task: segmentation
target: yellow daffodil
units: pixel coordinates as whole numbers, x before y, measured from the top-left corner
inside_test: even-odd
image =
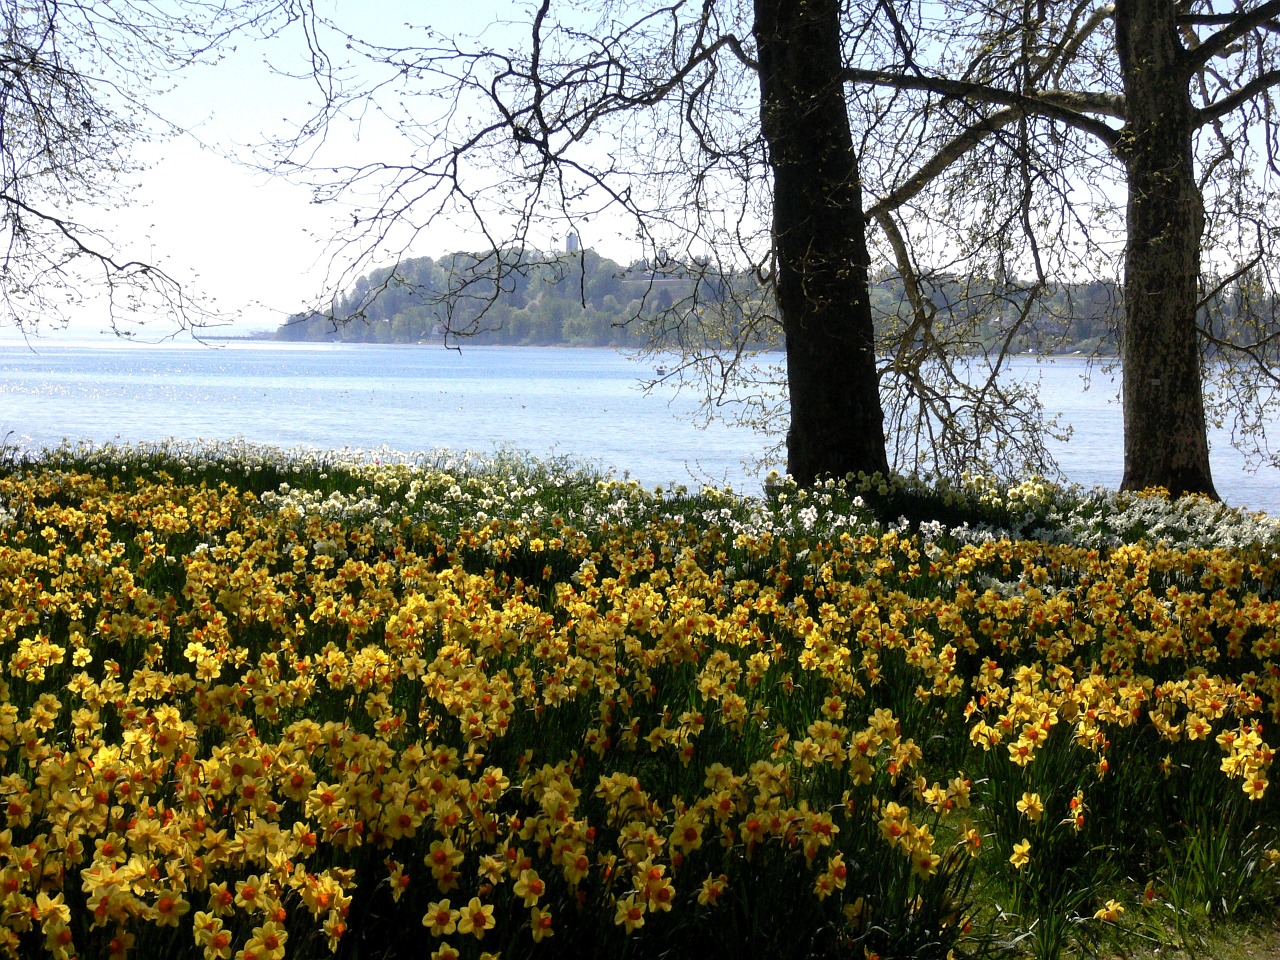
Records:
[[[443,900],[431,903],[422,919],[422,924],[430,930],[432,936],[437,937],[445,936],[455,932],[460,915],[460,911],[453,909],[448,898]]]
[[[1013,845],[1012,853],[1008,859],[1015,869],[1021,870],[1029,863],[1030,859],[1031,842],[1027,838]]]

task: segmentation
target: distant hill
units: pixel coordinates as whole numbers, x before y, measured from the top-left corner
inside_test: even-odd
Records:
[[[442,339],[446,330],[480,344],[638,347],[649,339],[642,320],[696,295],[703,304],[724,300],[714,283],[674,264],[651,265],[643,261],[624,266],[590,251],[547,256],[503,254],[505,261],[495,261],[495,255],[451,254],[438,260],[428,257],[411,259],[361,278],[338,302],[331,314],[296,314],[277,330],[276,339],[300,341],[411,343]],[[496,267],[501,279],[496,281],[485,275]]]
[[[301,313],[289,318],[274,334],[277,340],[317,342],[411,343],[441,341],[446,331],[476,344],[640,347],[649,343],[657,325],[648,322],[676,306],[695,304],[724,320],[735,303],[761,303],[761,289],[746,275],[714,275],[701,264],[638,261],[624,266],[588,250],[569,254],[455,253],[439,258],[414,258],[363,277],[325,313]],[[1032,321],[1009,340],[1015,352],[1115,353],[1114,318],[1118,294],[1113,283],[1055,284],[1031,312]],[[975,320],[974,350],[1004,342],[1025,305],[1026,286],[1008,282],[994,298],[992,284],[943,276],[932,278],[928,288],[941,325],[951,320]],[[871,286],[872,305],[883,333],[907,316],[900,279],[882,273]],[[766,349],[779,343],[775,324],[756,334],[752,345]]]

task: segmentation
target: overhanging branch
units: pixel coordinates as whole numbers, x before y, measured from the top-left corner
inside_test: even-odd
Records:
[[[1275,86],[1280,85],[1280,69],[1273,69],[1259,75],[1237,90],[1217,101],[1197,110],[1194,123],[1198,127],[1210,123],[1224,116],[1256,96]]]
[[[1215,57],[1226,53],[1233,43],[1259,26],[1264,26],[1280,17],[1280,0],[1270,0],[1257,8],[1234,15],[1222,29],[1206,38],[1203,42],[1186,53],[1184,62],[1189,72],[1198,69]]]
[[[1124,97],[1118,95],[1092,91],[1046,90],[1031,94],[1019,93],[981,83],[918,75],[908,75],[887,71],[847,68],[844,72],[845,82],[888,87],[901,90],[920,90],[959,100],[992,104],[1018,109],[1020,116],[1038,116],[1059,121],[1096,137],[1113,150],[1119,142],[1120,132],[1091,114],[1123,119],[1125,115]]]
[[[972,125],[956,136],[938,151],[913,175],[903,184],[866,210],[867,219],[881,220],[884,214],[897,209],[915,197],[950,166],[979,145],[986,137],[1025,116],[1021,109],[1005,108]]]

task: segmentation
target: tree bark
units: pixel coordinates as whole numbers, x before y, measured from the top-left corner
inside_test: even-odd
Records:
[[[808,485],[823,476],[888,470],[868,284],[869,262],[857,158],[854,150],[842,80],[840,0],[755,0],[755,37],[757,42],[762,126],[774,180],[773,232],[777,300],[786,343],[791,420],[787,438],[788,471],[799,484]]]
[[[1172,0],[1117,0],[1115,7],[1116,42],[1128,112],[1119,150],[1128,176],[1128,241],[1125,254],[1124,316],[1121,334],[1124,418],[1124,470],[1121,488],[1129,491],[1162,485],[1174,496],[1199,492],[1217,498],[1211,476],[1202,388],[1202,372],[1196,316],[1204,208],[1193,165],[1194,117],[1184,50],[1177,34],[1176,5]]]

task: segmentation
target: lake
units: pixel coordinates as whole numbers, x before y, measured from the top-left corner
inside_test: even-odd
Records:
[[[385,446],[408,452],[445,448],[486,452],[505,446],[541,456],[566,456],[625,473],[646,485],[728,483],[742,492],[759,492],[759,482],[742,464],[763,450],[767,441],[748,429],[717,422],[700,429],[694,421],[696,403],[692,395],[643,394],[637,378],[654,375],[652,368],[611,350],[464,346],[460,352],[433,346],[287,344],[264,341],[146,345],[127,342],[57,343],[38,341],[34,350],[19,342],[0,342],[0,434],[27,449],[58,445],[62,440],[127,441],[240,439],[286,447],[370,449]],[[1028,358],[1014,360],[1013,375],[1038,377],[1044,406],[1075,428],[1070,442],[1051,446],[1066,476],[1077,483],[1115,488],[1121,479],[1122,423],[1116,381],[1095,367],[1087,390],[1090,369],[1084,359],[1066,358],[1040,363]],[[1220,495],[1233,504],[1280,513],[1280,471],[1270,467],[1249,474],[1222,430],[1211,433],[1214,478]]]

